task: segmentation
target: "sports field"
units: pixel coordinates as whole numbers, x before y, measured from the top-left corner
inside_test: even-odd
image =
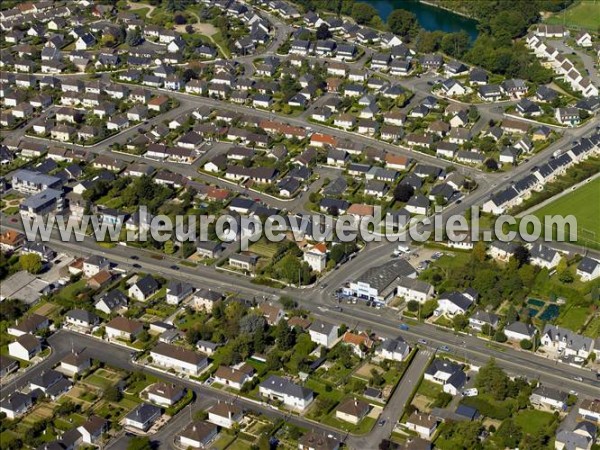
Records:
[[[600,7],[600,1],[594,0],[582,0],[563,11],[552,15],[544,21],[549,24],[564,25],[567,27],[578,28],[583,28],[592,31],[597,31],[599,27]]]
[[[573,215],[577,218],[578,236],[578,243],[592,247],[600,248],[600,177],[580,187],[574,191],[559,198],[538,210],[533,214],[541,219],[546,215]]]

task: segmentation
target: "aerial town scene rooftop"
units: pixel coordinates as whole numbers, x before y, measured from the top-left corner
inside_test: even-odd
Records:
[[[329,0],[5,0],[0,5],[0,445],[3,450],[149,449],[420,450],[600,450],[600,4],[595,0]],[[344,225],[359,231],[346,240]]]

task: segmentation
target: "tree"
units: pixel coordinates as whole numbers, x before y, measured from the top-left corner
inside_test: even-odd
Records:
[[[491,158],[487,158],[484,162],[484,165],[488,170],[493,171],[497,171],[499,167],[498,164],[498,163],[495,159]]]
[[[497,400],[503,400],[507,397],[509,385],[509,379],[505,372],[500,368],[497,365],[494,358],[491,358],[486,365],[480,368],[475,380],[475,386],[483,392],[490,395]]]
[[[486,257],[486,251],[487,251],[485,242],[483,241],[477,241],[474,245],[472,253],[472,258],[475,262],[482,263],[485,261]]]
[[[527,339],[524,339],[520,341],[520,347],[524,350],[530,350],[533,348],[533,344],[531,340]]]
[[[36,274],[40,273],[43,267],[41,257],[37,254],[33,253],[30,253],[19,256],[19,263],[22,270],[25,270],[32,274]]]
[[[319,40],[324,40],[328,39],[332,37],[332,33],[331,33],[327,24],[326,23],[322,23],[318,28],[316,32],[316,38]]]
[[[265,318],[261,315],[256,313],[252,313],[245,316],[239,321],[240,332],[246,334],[250,334],[255,333],[257,330],[266,328],[266,322]]]
[[[416,44],[418,52],[423,53],[432,53],[440,50],[441,42],[445,34],[445,33],[441,31],[428,31],[421,29],[418,34],[416,40]]]
[[[106,389],[103,395],[103,398],[108,401],[113,402],[119,402],[123,397],[123,395],[121,391],[117,385],[112,385]]]
[[[463,330],[469,325],[469,321],[465,315],[462,314],[458,314],[453,317],[452,321],[454,330],[457,331],[461,331]]]
[[[403,203],[407,202],[413,196],[414,192],[414,188],[406,183],[401,183],[396,186],[393,194],[395,200]]]
[[[390,31],[395,34],[404,37],[414,34],[418,29],[417,18],[415,14],[405,9],[396,9],[390,13],[387,19],[387,24]]]
[[[378,14],[376,9],[371,5],[366,3],[360,2],[356,2],[353,6],[351,12],[351,16],[358,24],[363,25],[367,24]]]
[[[285,310],[290,310],[295,309],[297,305],[296,301],[292,298],[284,295],[280,297],[279,301]]]
[[[514,10],[515,11],[503,11],[496,15],[490,22],[491,35],[500,42],[507,45],[510,44],[512,39],[523,35],[527,29],[527,24],[522,14],[518,11]]]
[[[493,338],[494,341],[501,343],[503,343],[507,341],[507,337],[503,331],[498,330],[494,335]]]
[[[499,442],[502,448],[516,448],[518,445],[522,437],[522,432],[520,427],[515,423],[513,419],[510,418],[503,421],[499,427],[496,433],[495,437]]]
[[[187,21],[186,17],[182,14],[176,14],[174,17],[174,23],[177,25],[184,25],[188,22]]]
[[[128,31],[125,39],[125,43],[130,47],[134,47],[139,45],[141,44],[143,40],[140,31],[138,27]]]
[[[172,240],[169,240],[165,241],[163,249],[164,249],[164,251],[167,255],[171,255],[174,254],[175,250],[175,248],[174,244]]]
[[[295,333],[293,329],[289,327],[286,320],[281,320],[278,324],[275,331],[275,336],[277,344],[280,349],[284,351],[291,349],[295,343]]]
[[[129,441],[127,445],[127,450],[152,450],[153,448],[152,444],[150,440],[147,436],[133,436]]]
[[[529,250],[524,245],[520,244],[515,249],[513,254],[513,258],[517,261],[518,265],[519,268],[528,263],[529,262],[530,254]]]
[[[458,58],[462,58],[468,49],[470,44],[470,38],[468,34],[464,30],[459,32],[445,34],[441,42],[441,50],[445,53],[453,57]]]
[[[414,300],[409,300],[411,301],[407,302],[407,307],[408,311],[413,312],[417,312],[419,308],[419,302]]]

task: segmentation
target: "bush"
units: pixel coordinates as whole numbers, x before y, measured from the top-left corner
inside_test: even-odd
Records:
[[[494,335],[493,340],[497,342],[503,343],[507,341],[507,338],[503,331],[497,331]]]
[[[520,341],[520,347],[525,350],[531,350],[533,347],[533,343],[530,341],[532,340],[524,339]]]
[[[184,15],[178,14],[174,16],[174,23],[177,25],[185,25],[187,22],[187,20]]]

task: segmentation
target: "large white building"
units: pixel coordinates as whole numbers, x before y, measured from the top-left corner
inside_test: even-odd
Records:
[[[282,401],[284,405],[295,409],[302,410],[306,409],[314,399],[314,394],[312,390],[298,385],[286,378],[280,377],[272,374],[268,379],[259,384],[259,394],[270,399]]]
[[[396,293],[398,282],[402,277],[412,278],[416,278],[417,273],[413,267],[406,261],[402,259],[396,259],[379,266],[369,268],[359,277],[355,281],[351,281],[348,287],[343,289],[344,294],[348,295],[369,301],[374,301],[380,303],[387,303]]]
[[[180,347],[164,343],[158,343],[151,351],[152,363],[158,366],[168,369],[172,369],[177,372],[197,376],[208,364],[208,360],[206,356]]]

